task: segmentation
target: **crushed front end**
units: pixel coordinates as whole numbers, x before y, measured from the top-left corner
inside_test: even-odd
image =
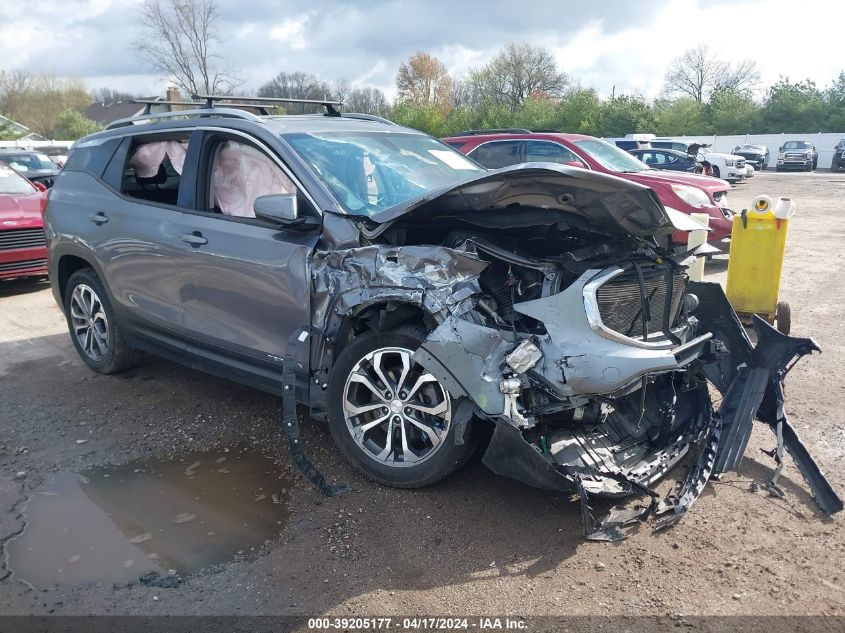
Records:
[[[774,456],[780,462],[784,448],[792,454],[825,513],[841,511],[842,503],[796,436],[784,412],[782,383],[795,360],[818,349],[812,340],[784,336],[762,321],[755,322],[758,343],[755,348],[717,284],[688,282],[683,261],[659,246],[659,238],[676,229],[658,201],[620,181],[594,178],[582,183],[563,169],[555,177],[536,169],[510,172],[500,181],[478,183],[427,202],[415,219],[399,218],[377,234],[395,243],[431,237],[431,222],[437,219],[438,244],[488,262],[480,274],[472,308],[445,314],[413,357],[456,396],[473,402],[477,415],[496,424],[483,462],[495,472],[543,489],[579,491],[588,539],[618,540],[628,533],[627,527],[655,513],[657,529],[673,524],[695,501],[710,478],[739,465],[755,418],[772,426],[780,442]],[[633,494],[652,498],[647,507],[628,513],[617,511],[598,521],[590,515],[589,496],[621,497]],[[695,462],[670,502],[659,502],[651,486],[691,451]],[[717,408],[710,397],[716,391],[723,396]],[[510,211],[496,217],[498,204]]]

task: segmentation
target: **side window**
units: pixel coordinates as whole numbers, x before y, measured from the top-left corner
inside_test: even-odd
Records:
[[[484,143],[468,154],[469,156],[488,169],[495,169],[516,164],[523,162],[520,156],[520,151],[524,141],[514,140],[504,140]]]
[[[213,141],[207,156],[209,156],[208,173],[207,211],[217,212],[227,216],[251,218],[255,217],[253,206],[257,197],[276,194],[298,194],[295,184],[271,157],[252,145],[242,140],[220,136]]]
[[[580,161],[580,159],[570,150],[556,143],[545,141],[526,141],[525,162],[544,162],[563,163],[571,161]]]
[[[638,156],[641,161],[647,165],[651,165],[656,164],[655,152],[643,152]]]
[[[182,171],[188,146],[188,137],[177,138],[133,139],[120,183],[120,192],[131,197],[158,203],[176,206],[178,202]]]
[[[672,164],[678,161],[678,157],[674,155],[670,154],[666,154],[664,155],[665,163],[670,164]]]

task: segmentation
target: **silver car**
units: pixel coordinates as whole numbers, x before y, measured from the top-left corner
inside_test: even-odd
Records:
[[[657,528],[671,524],[691,506],[709,478],[739,465],[755,419],[771,427],[796,460],[825,512],[840,511],[842,503],[796,436],[783,409],[782,380],[794,359],[818,349],[811,340],[784,336],[758,318],[755,348],[717,284],[689,282],[683,259],[660,247],[675,230],[691,228],[683,215],[664,209],[652,189],[615,177],[549,163],[532,163],[488,171],[430,136],[366,115],[341,114],[329,103],[325,115],[261,116],[218,106],[124,121],[76,143],[52,190],[46,212],[51,284],[81,358],[93,371],[108,374],[130,367],[144,350],[284,396],[280,417],[298,465],[325,493],[338,493],[308,460],[298,442],[297,405],[306,407],[311,418],[326,420],[337,445],[349,461],[374,480],[395,487],[431,485],[459,468],[483,444],[484,462],[495,472],[550,490],[576,489],[585,504],[585,530],[590,538],[621,539],[633,517],[592,520],[587,503],[589,496],[645,495],[654,501],[632,519],[659,513]],[[659,505],[650,486],[690,453],[694,463],[676,499]],[[714,405],[711,388],[724,395]]]

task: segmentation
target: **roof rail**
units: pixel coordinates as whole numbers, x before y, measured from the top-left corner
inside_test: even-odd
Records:
[[[512,133],[510,134],[528,134],[532,133],[532,130],[521,128],[493,128],[489,129],[467,130],[450,135],[454,137],[490,134]]]
[[[243,119],[255,122],[264,122],[259,116],[243,110],[239,110],[231,108],[199,108],[193,109],[140,115],[117,120],[106,126],[106,130],[130,126],[139,123],[152,122],[163,119],[169,119],[183,117],[210,117],[233,118]]]
[[[341,114],[345,118],[349,118],[361,120],[365,120],[387,124],[392,125],[399,125],[391,120],[375,115],[362,113],[349,113],[345,112]]]
[[[251,97],[220,95],[208,95],[192,94],[191,99],[206,100],[206,107],[210,108],[214,107],[215,102],[238,101],[244,102],[275,103],[287,103],[310,104],[319,105],[326,108],[326,116],[341,116],[341,113],[337,110],[336,106],[341,106],[343,102],[337,101],[289,98]]]
[[[133,99],[131,103],[146,105],[143,115],[151,114],[151,108],[155,105],[184,106],[192,106],[194,109],[199,108],[209,108],[208,102],[202,104],[195,101],[172,101],[152,99]],[[260,115],[266,115],[270,114],[269,110],[275,107],[273,104],[257,103],[227,103],[227,106],[235,108],[253,108],[259,110]]]

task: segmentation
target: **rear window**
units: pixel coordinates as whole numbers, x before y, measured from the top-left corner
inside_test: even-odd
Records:
[[[58,166],[49,157],[44,154],[36,152],[28,152],[19,154],[1,154],[0,158],[18,172],[57,170]]]
[[[523,141],[515,140],[504,140],[484,143],[468,154],[472,158],[481,165],[489,169],[496,169],[524,162],[520,155],[520,151]]]
[[[188,145],[188,137],[164,140],[140,141],[134,140],[122,175],[120,189],[121,193],[128,196],[162,204],[177,206],[181,176]]]

